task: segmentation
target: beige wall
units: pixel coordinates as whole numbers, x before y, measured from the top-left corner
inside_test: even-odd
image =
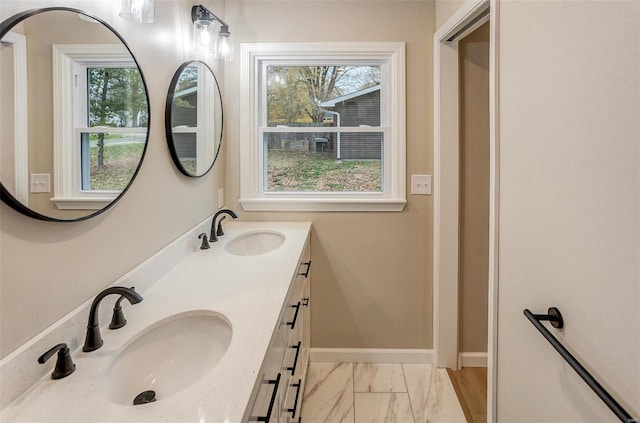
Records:
[[[243,212],[241,218],[251,220],[308,220],[313,222],[312,248],[313,278],[312,347],[404,348],[432,348],[432,196],[408,196],[408,205],[403,213],[271,213]],[[434,8],[432,2],[400,1],[259,1],[228,1],[226,16],[237,42],[400,41],[407,42],[407,173],[433,173],[432,131],[432,37],[434,30]],[[225,84],[228,137],[229,142],[226,189],[233,207],[239,210],[239,114],[239,64],[237,59],[227,67]]]
[[[499,38],[500,46],[500,156],[498,374],[498,422],[593,422],[616,421],[615,417],[567,365],[522,314],[524,308],[543,314],[550,305],[560,308],[566,324],[563,330],[550,329],[637,419],[640,415],[640,117],[640,2],[634,1],[554,1],[500,2]]]
[[[465,3],[465,0],[436,0],[435,3],[436,15],[435,28],[436,30],[445,22],[459,9],[461,5]]]
[[[489,69],[489,24],[487,23],[459,42],[460,68],[460,200],[459,289],[460,304],[459,347],[460,352],[486,352],[488,331],[488,275],[489,253]]]
[[[186,178],[177,171],[171,161],[164,134],[164,103],[170,80],[180,63],[192,57],[182,40],[189,35],[191,1],[163,0],[156,9],[156,22],[150,26],[127,22],[118,17],[119,2],[84,1],[62,1],[55,4],[81,8],[104,19],[125,37],[141,66],[150,90],[151,116],[149,147],[139,175],[123,199],[107,212],[91,220],[74,223],[54,223],[34,220],[18,214],[3,203],[0,208],[0,356],[4,356],[82,303],[212,213],[217,206],[215,194],[223,182],[225,143],[220,160],[211,173],[200,179]],[[43,6],[41,1],[20,0],[0,2],[0,20],[20,11]],[[224,4],[208,2],[213,11],[223,13]],[[217,65],[211,64],[222,81],[223,76]]]

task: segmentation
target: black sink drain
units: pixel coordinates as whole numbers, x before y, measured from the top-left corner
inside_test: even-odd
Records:
[[[133,401],[133,405],[138,405],[150,403],[156,401],[156,395],[155,391],[151,390],[147,390],[139,394],[135,397]]]

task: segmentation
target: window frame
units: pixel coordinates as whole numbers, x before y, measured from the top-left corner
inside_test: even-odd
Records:
[[[406,166],[405,43],[398,42],[378,43],[241,43],[240,144],[240,202],[244,210],[253,211],[402,211],[406,203]],[[382,132],[384,136],[382,169],[383,179],[381,192],[290,192],[264,191],[264,158],[262,134],[266,128],[260,126],[265,120],[266,108],[262,105],[266,88],[266,77],[261,70],[268,65],[317,65],[343,63],[352,64],[375,64],[385,68],[381,74],[381,125],[377,127],[341,127],[340,132]],[[307,128],[287,127],[286,132],[305,132]],[[275,127],[267,131],[276,131],[283,128]]]
[[[85,69],[89,67],[105,66],[118,67],[138,67],[126,46],[115,44],[66,44],[62,45],[53,45],[53,110],[54,132],[53,136],[54,152],[54,197],[50,199],[58,209],[89,210],[99,210],[113,202],[123,192],[118,190],[82,190],[82,132],[96,132],[96,129],[80,122],[86,115],[86,91],[80,92],[81,87],[86,88],[86,81],[77,81],[75,76],[79,68]],[[148,132],[149,127],[136,127],[128,128],[110,127],[107,132],[118,133]],[[86,75],[77,78],[86,80]]]
[[[26,206],[29,205],[30,186],[29,181],[28,102],[28,96],[17,93],[28,93],[27,41],[25,35],[10,31],[3,36],[2,43],[11,46],[13,54],[13,101],[14,109],[12,119],[14,124],[13,133],[13,139],[10,143],[13,148],[14,157],[11,164],[12,176],[9,187],[16,199]]]

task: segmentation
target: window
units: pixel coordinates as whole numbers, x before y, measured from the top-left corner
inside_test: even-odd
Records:
[[[241,108],[243,121],[241,127],[241,204],[245,210],[373,211],[401,211],[405,203],[405,116],[404,43],[316,43],[312,44],[242,44]]]
[[[148,114],[146,94],[143,81],[137,66],[126,48],[119,45],[55,45],[54,50],[54,94],[54,121],[60,123],[54,128],[55,168],[54,202],[59,209],[101,209],[114,200],[126,187],[133,176],[144,151],[147,136]]]

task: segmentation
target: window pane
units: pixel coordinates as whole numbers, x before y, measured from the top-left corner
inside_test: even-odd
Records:
[[[173,132],[173,145],[176,152],[184,169],[193,174],[197,174],[197,134],[194,132]]]
[[[273,66],[267,66],[267,126],[285,125],[290,127],[303,126],[326,126],[331,127],[350,126],[380,126],[380,66],[345,65],[327,66]]]
[[[136,170],[144,150],[146,139],[146,133],[82,133],[81,137],[82,143],[81,153],[82,161],[82,189],[100,191],[121,191],[127,186]]]
[[[140,73],[137,68],[87,68],[88,92],[88,118],[87,126],[92,127],[96,126],[119,127],[146,127],[148,123],[148,110],[144,85]]]
[[[333,133],[300,133],[278,132],[276,133],[264,133],[265,186],[264,191],[281,192],[381,192],[383,188],[382,183],[382,160],[383,132]]]

